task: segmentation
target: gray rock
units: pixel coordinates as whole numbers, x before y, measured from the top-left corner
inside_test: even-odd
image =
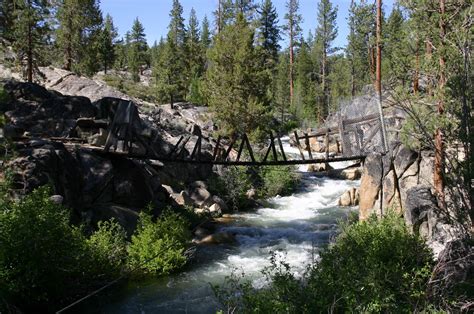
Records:
[[[50,199],[52,203],[58,205],[62,205],[64,200],[64,197],[60,195],[53,195],[48,199]]]
[[[208,210],[210,214],[214,217],[220,217],[222,215],[223,211],[219,204],[215,203],[211,205]]]
[[[413,226],[413,230],[417,232],[422,222],[427,221],[429,224],[428,217],[428,213],[433,213],[439,211],[439,209],[437,206],[436,198],[432,194],[430,188],[426,186],[417,186],[412,188],[407,191],[407,198],[405,203],[404,214],[404,218],[408,225]]]

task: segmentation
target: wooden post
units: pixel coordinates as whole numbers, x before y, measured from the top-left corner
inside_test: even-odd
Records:
[[[177,153],[177,158],[183,157],[182,156],[184,153],[186,145],[190,139],[191,137],[192,136],[188,136],[185,141],[184,141],[180,150],[178,154]]]
[[[325,137],[325,157],[327,161],[329,158],[329,130],[328,128]],[[329,169],[328,164],[326,161],[325,165],[325,169],[327,170]]]
[[[300,153],[302,160],[305,160],[305,157],[302,149],[300,143],[298,135],[296,131],[294,131],[295,140],[297,145],[297,147]]]
[[[199,158],[201,142],[201,135],[199,135],[195,145],[193,149],[192,153],[190,157],[190,158],[192,161],[195,156],[197,152],[198,154],[197,159]]]
[[[277,135],[277,138],[279,145],[284,161],[288,161],[287,160],[283,147],[280,137],[280,136]]]
[[[184,137],[182,135],[176,144],[173,148],[168,155],[168,157],[171,157],[175,151],[176,151]]]
[[[244,134],[244,137],[247,148],[249,152],[249,156],[250,156],[252,162],[255,162],[255,160],[252,148],[250,144],[250,142],[246,134]]]
[[[341,151],[342,155],[346,154],[345,140],[344,137],[344,124],[342,119],[342,115],[340,113],[339,115],[338,124],[339,132],[341,140],[341,144],[342,148]]]
[[[307,133],[306,132],[304,133],[305,139],[305,144],[306,144],[309,157],[310,160],[314,159],[313,158],[311,150],[309,138]]]
[[[275,161],[278,161],[278,156],[275,146],[274,142],[274,138],[272,132],[270,131],[271,142],[271,146],[273,155]]]
[[[241,156],[241,152],[242,153],[245,142],[245,137],[244,139],[245,133],[244,136],[243,135],[242,140],[239,148],[237,157],[236,161],[239,161]]]
[[[214,151],[213,155],[213,159],[211,159],[215,161],[216,160],[219,149],[219,147],[221,139],[221,135],[219,135],[217,141]]]

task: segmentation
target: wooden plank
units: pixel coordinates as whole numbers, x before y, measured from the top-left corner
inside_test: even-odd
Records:
[[[247,149],[249,152],[250,157],[253,162],[255,162],[255,160],[252,148],[250,144],[250,142],[246,134],[244,134],[244,138],[247,146]]]
[[[346,161],[357,160],[364,160],[366,156],[362,155],[358,156],[342,156],[332,157],[328,160],[324,158],[321,158],[305,160],[269,161],[262,162],[244,161],[215,161],[203,159],[204,160],[195,160],[171,158],[163,157],[165,158],[150,158],[149,156],[139,155],[130,155],[120,152],[113,152],[105,153],[102,149],[95,147],[89,147],[83,146],[83,148],[91,151],[95,151],[100,154],[107,155],[111,155],[122,156],[130,158],[139,159],[148,159],[157,160],[161,162],[169,162],[193,164],[208,164],[213,165],[236,166],[276,166],[293,165],[310,164],[317,163]]]
[[[193,149],[192,153],[190,157],[191,160],[195,158],[194,157],[197,151],[198,151],[198,147],[200,144],[201,139],[201,135],[199,135],[195,145]]]
[[[326,159],[329,159],[329,129],[325,136],[325,153]],[[327,167],[326,168],[327,170]]]
[[[361,151],[363,151],[366,147],[367,145],[380,130],[380,124],[377,124],[367,138],[367,140],[362,144]]]
[[[342,117],[340,113],[338,115],[338,119],[339,135],[341,139],[342,150],[341,151],[343,155],[346,153],[346,150],[344,138],[344,126]]]
[[[212,160],[216,160],[219,149],[219,147],[221,139],[221,135],[219,135],[217,141],[214,151]]]
[[[308,138],[312,138],[324,136],[327,134],[329,129],[329,135],[338,134],[338,128],[336,127],[330,127],[328,128],[322,128],[315,131],[310,134],[308,134]],[[298,137],[299,139],[303,139],[307,138],[303,135]]]
[[[346,119],[343,120],[345,126],[348,126],[353,124],[362,123],[366,123],[376,119],[379,119],[379,115],[378,113],[376,114],[371,114],[369,115],[356,118]]]
[[[266,162],[267,159],[272,148],[271,149],[272,145],[271,143],[270,143],[267,150],[265,155],[262,161],[262,162]]]
[[[309,138],[307,133],[304,133],[305,137],[305,142],[307,149],[310,161],[312,159],[313,159],[312,153],[311,150]]]
[[[302,149],[300,143],[298,135],[296,131],[294,131],[294,134],[298,150],[299,150],[302,160],[305,160],[305,157]]]
[[[273,156],[275,161],[278,161],[278,156],[275,146],[274,141],[274,137],[272,132],[270,130],[271,144]]]
[[[242,139],[238,152],[237,159],[235,160],[239,161],[241,156],[241,152],[242,153],[245,142],[245,138],[243,136]]]
[[[183,157],[182,156],[184,153],[186,144],[187,144],[191,137],[192,136],[188,136],[183,143],[181,148],[177,155],[177,158]]]
[[[176,151],[184,137],[182,135],[180,138],[173,148],[169,153],[168,156],[171,157],[175,151]]]
[[[284,162],[285,161],[287,160],[283,147],[280,136],[277,135],[277,139],[278,141],[279,147],[281,151]]]

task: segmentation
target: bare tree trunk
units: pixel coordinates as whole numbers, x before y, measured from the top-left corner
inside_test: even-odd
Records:
[[[420,64],[419,47],[419,43],[418,40],[416,44],[415,59],[415,70],[413,78],[413,91],[415,95],[418,94],[419,90],[419,74]]]
[[[382,104],[382,82],[381,84],[382,72],[381,64],[382,56],[382,0],[377,0],[376,35],[376,80],[375,82],[378,101],[378,107],[380,116],[381,130],[381,138],[384,152],[388,152],[388,146],[385,125]]]
[[[33,49],[32,30],[33,26],[31,21],[32,17],[33,16],[30,16],[32,8],[31,5],[31,0],[28,0],[28,9],[27,7],[28,13],[28,38],[27,59],[27,81],[31,83],[33,80]]]
[[[444,183],[444,155],[443,136],[442,129],[438,127],[435,134],[435,158],[434,181],[435,188],[438,198],[439,205],[444,208],[445,206]],[[438,115],[441,117],[444,113],[444,91],[446,82],[445,71],[445,58],[443,50],[446,32],[446,26],[444,18],[445,10],[445,0],[440,0],[440,17],[439,21],[440,37],[440,46],[439,48],[441,52],[439,56],[439,86],[440,94],[437,106]]]
[[[326,70],[327,56],[325,44],[324,42],[323,45],[323,50],[322,71],[322,83],[323,99],[322,103],[323,109],[321,118],[321,122],[323,120],[325,115],[329,113],[329,107],[328,109],[329,104],[327,104],[327,91],[326,74],[327,68]]]
[[[293,44],[294,46],[293,39],[294,41],[293,34],[293,26],[294,25],[290,24],[290,71],[289,75],[290,81],[290,106],[294,105],[293,104],[294,98],[294,53]]]
[[[352,100],[355,96],[355,72],[354,55],[351,56],[351,94]],[[350,33],[352,37],[354,34],[354,29],[353,22],[351,19],[351,22]],[[351,10],[354,6],[354,0],[351,0]],[[355,52],[353,51],[352,51],[352,54]]]
[[[72,27],[72,21],[70,17],[68,20],[68,25],[69,31],[67,40],[68,40],[66,48],[66,59],[65,70],[70,71],[71,71],[72,65],[72,33],[71,35]]]
[[[222,30],[222,0],[219,0],[218,5],[218,16],[217,29],[217,33],[220,33]]]

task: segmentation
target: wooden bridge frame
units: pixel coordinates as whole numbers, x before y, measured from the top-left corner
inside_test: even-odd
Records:
[[[365,158],[367,145],[380,131],[380,118],[378,114],[373,114],[358,118],[350,119],[344,119],[339,115],[337,125],[316,130],[310,134],[306,132],[300,135],[295,130],[294,135],[295,143],[300,153],[301,159],[289,159],[283,148],[280,136],[274,136],[272,132],[269,133],[269,143],[264,156],[261,160],[257,160],[247,135],[243,134],[239,136],[233,135],[225,146],[223,137],[219,136],[214,147],[212,156],[202,154],[202,135],[197,135],[197,139],[190,155],[188,157],[186,146],[191,139],[193,135],[181,136],[167,155],[159,155],[154,148],[154,140],[150,143],[140,135],[134,122],[134,118],[137,114],[136,110],[130,110],[131,103],[126,109],[126,114],[117,115],[109,127],[107,141],[104,148],[95,148],[106,154],[110,153],[132,158],[158,160],[162,162],[172,162],[196,164],[255,166],[286,165],[312,164],[356,160],[361,160]],[[311,150],[310,139],[324,137],[325,153],[324,158],[315,158]],[[341,156],[330,156],[329,145],[331,136],[334,136],[339,151],[343,151]],[[134,142],[141,144],[146,150],[145,154],[135,153],[132,148]],[[364,142],[363,125],[369,125],[369,134]],[[250,160],[241,160],[245,148]],[[308,157],[307,159],[300,141],[304,140]],[[122,151],[117,151],[118,141],[123,141]],[[238,153],[233,161],[230,156],[233,150]],[[355,137],[355,149],[351,142],[351,136]],[[236,145],[240,139],[240,145]]]

